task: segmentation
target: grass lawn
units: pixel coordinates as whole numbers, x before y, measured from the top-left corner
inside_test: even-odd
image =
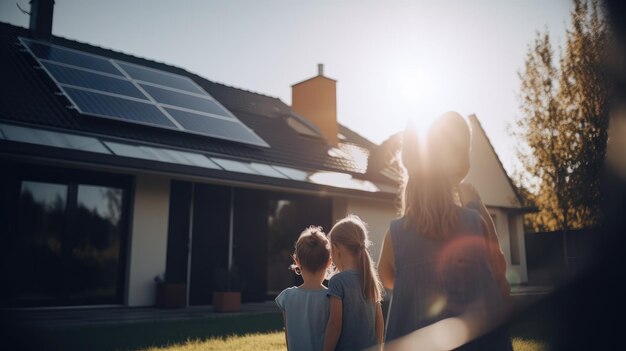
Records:
[[[12,341],[0,336],[0,350],[12,350],[16,339],[21,345],[20,349],[61,350],[67,351],[82,350],[103,351],[107,350],[134,351],[184,351],[217,350],[285,350],[284,336],[281,331],[283,318],[278,314],[265,314],[261,315],[208,317],[200,319],[164,322],[160,321],[142,323],[77,327],[52,330],[16,329],[11,332]],[[555,336],[555,330],[546,320],[542,311],[537,309],[531,309],[516,318],[511,324],[510,329],[516,351],[541,351],[550,350],[550,339]]]
[[[218,338],[213,338],[206,340],[191,340],[184,343],[162,347],[152,347],[140,351],[205,351],[222,350],[226,351],[245,350],[258,350],[262,351],[279,350],[286,350],[285,346],[284,335],[282,332],[272,332],[268,333],[259,333],[240,336],[234,336]],[[513,338],[514,351],[545,351],[549,350],[548,346],[544,343],[538,341],[528,340],[520,338]]]
[[[232,316],[211,317],[198,319],[175,321],[158,321],[141,323],[76,327],[50,330],[13,328],[10,335],[0,333],[0,350],[10,350],[17,349],[16,344],[21,344],[18,349],[78,351],[110,351],[115,350],[126,351],[144,349],[151,347],[163,347],[176,344],[182,344],[192,340],[205,340],[209,338],[222,337],[226,335],[244,335],[254,333],[269,333],[279,331],[282,327],[282,317],[278,314],[264,314],[262,315]]]

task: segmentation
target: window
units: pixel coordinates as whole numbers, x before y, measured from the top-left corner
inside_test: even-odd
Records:
[[[2,292],[2,304],[13,307],[119,304],[123,303],[123,289],[124,285],[128,188],[129,178],[116,175],[109,175],[30,165],[12,164],[3,178],[2,189],[6,195],[1,205],[3,228],[2,237],[6,246],[2,252],[1,272],[11,288]],[[3,161],[0,166],[7,166]]]

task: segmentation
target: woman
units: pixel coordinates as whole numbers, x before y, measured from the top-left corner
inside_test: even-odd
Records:
[[[462,320],[462,331],[450,336],[459,337],[457,347],[489,331],[500,318],[508,288],[505,277],[506,263],[498,245],[492,222],[487,222],[480,214],[486,212],[478,194],[470,185],[460,184],[469,171],[470,129],[466,121],[458,113],[448,112],[437,119],[423,140],[419,140],[414,130],[408,129],[404,132],[401,159],[407,175],[402,195],[402,217],[392,222],[385,236],[378,269],[382,285],[393,290],[392,301],[387,319],[386,344],[394,345],[390,341],[431,334],[432,326],[443,325],[441,321]],[[513,350],[507,332],[499,329],[465,345],[462,349]],[[414,338],[415,346],[431,338]]]

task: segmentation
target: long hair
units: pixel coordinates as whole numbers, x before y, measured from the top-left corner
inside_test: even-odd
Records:
[[[358,258],[358,264],[362,279],[362,292],[366,301],[373,302],[380,302],[382,299],[382,287],[367,247],[371,245],[365,223],[357,216],[350,215],[335,224],[329,233],[330,241],[332,245],[341,245],[347,249],[350,253]]]
[[[405,175],[400,197],[401,214],[405,219],[405,224],[407,228],[415,229],[419,234],[432,238],[444,238],[448,236],[456,223],[457,211],[454,199],[455,186],[441,166],[441,156],[439,150],[442,143],[450,142],[449,137],[450,127],[458,128],[460,120],[469,132],[469,127],[461,115],[454,112],[447,112],[438,118],[428,131],[425,137],[421,141],[414,128],[409,127],[403,132],[401,154],[401,163],[405,171]]]

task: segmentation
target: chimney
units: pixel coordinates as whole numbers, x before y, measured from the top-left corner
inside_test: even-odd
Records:
[[[53,11],[55,0],[31,0],[30,23],[30,29],[31,35],[34,39],[38,39],[48,41],[50,40],[52,31]]]
[[[324,76],[323,68],[323,64],[318,64],[318,75],[314,77],[292,85],[292,110],[307,119],[318,127],[329,145],[337,146],[338,141],[338,135],[339,129],[337,119],[336,88],[337,81]]]

